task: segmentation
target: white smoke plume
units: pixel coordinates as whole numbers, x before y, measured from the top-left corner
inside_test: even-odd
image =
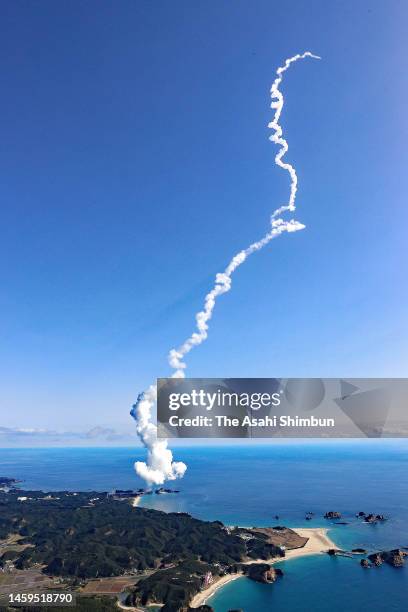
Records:
[[[137,474],[149,484],[159,485],[164,483],[167,480],[174,480],[183,476],[187,468],[185,464],[181,462],[173,462],[172,451],[167,448],[167,439],[157,440],[157,426],[151,421],[152,411],[156,402],[157,392],[156,385],[151,385],[149,389],[139,395],[136,404],[132,407],[131,414],[136,422],[136,431],[143,444],[147,449],[148,453],[147,462],[136,462],[134,466]]]
[[[303,224],[293,219],[287,220],[282,219],[282,215],[287,212],[293,213],[296,209],[295,205],[298,179],[295,168],[289,163],[281,161],[288,150],[288,144],[283,135],[283,131],[279,121],[284,103],[284,97],[279,88],[284,72],[296,61],[307,58],[321,59],[308,51],[286,59],[285,64],[276,70],[277,75],[271,87],[271,108],[275,110],[273,119],[267,126],[274,131],[269,139],[280,147],[275,159],[276,164],[289,173],[291,183],[289,201],[274,211],[271,216],[271,228],[263,237],[235,255],[223,272],[217,274],[213,288],[205,297],[203,310],[196,314],[196,331],[177,348],[169,352],[169,364],[175,370],[171,377],[184,379],[186,366],[184,358],[193,348],[205,341],[208,336],[208,323],[212,316],[217,298],[231,289],[233,272],[252,254],[260,250],[273,239],[285,232],[295,232],[306,228]],[[167,480],[173,480],[183,476],[187,468],[183,462],[173,462],[172,452],[167,448],[167,440],[157,440],[157,427],[151,420],[152,413],[156,400],[156,387],[152,386],[140,395],[130,414],[136,421],[136,430],[148,453],[147,462],[135,462],[136,473],[149,484],[161,484]]]

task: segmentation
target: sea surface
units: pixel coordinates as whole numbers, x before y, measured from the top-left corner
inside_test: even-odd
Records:
[[[278,523],[294,527],[330,527],[329,535],[338,546],[347,549],[361,547],[372,551],[408,546],[408,441],[373,440],[340,442],[332,440],[326,442],[218,447],[195,446],[175,449],[176,459],[187,462],[188,468],[185,478],[170,485],[180,490],[180,494],[154,495],[143,498],[142,505],[168,511],[184,511],[204,520],[220,520],[229,525],[270,526]],[[360,567],[358,558],[332,558],[322,554],[278,563],[284,571],[284,577],[273,585],[257,584],[245,578],[237,579],[219,590],[207,601],[218,612],[240,608],[247,612],[259,612],[282,609],[286,612],[305,611],[359,612],[366,607],[375,607],[376,611],[408,611],[408,567],[397,569],[386,566],[365,570]],[[144,458],[144,450],[128,448],[49,448],[45,449],[0,449],[0,475],[22,479],[22,488],[49,490],[85,490],[110,491],[115,488],[134,488],[144,485],[134,474],[133,461]],[[368,525],[355,518],[357,511],[372,512],[388,516],[389,520],[384,524]],[[328,510],[340,510],[347,525],[336,525],[321,516]],[[305,512],[315,512],[313,521],[305,521]]]

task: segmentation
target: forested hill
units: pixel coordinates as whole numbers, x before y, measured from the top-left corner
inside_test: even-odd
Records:
[[[0,559],[0,565],[11,559],[17,569],[24,569],[36,563],[44,566],[43,572],[54,575],[84,578],[111,576],[191,560],[197,560],[211,564],[229,564],[239,562],[245,557],[260,558],[269,558],[279,553],[278,549],[260,535],[248,541],[239,536],[239,530],[233,531],[227,529],[219,522],[205,522],[182,513],[167,513],[132,506],[128,501],[121,501],[100,493],[83,493],[55,492],[49,495],[36,491],[13,491],[0,493],[0,539],[6,539],[13,534],[20,536],[21,550],[7,551]]]

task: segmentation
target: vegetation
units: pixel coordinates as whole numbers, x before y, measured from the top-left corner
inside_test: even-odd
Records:
[[[235,528],[231,531],[218,521],[210,522],[198,520],[185,513],[167,513],[131,506],[130,502],[100,493],[78,493],[60,492],[49,495],[36,491],[16,491],[0,492],[0,540],[19,535],[18,546],[0,556],[0,564],[12,562],[16,568],[21,570],[37,565],[46,574],[69,578],[73,584],[89,578],[107,577],[140,572],[141,576],[129,598],[129,603],[138,604],[161,602],[165,604],[161,612],[173,612],[187,607],[192,598],[200,589],[207,571],[214,575],[236,571],[244,559],[268,558],[282,554],[281,549],[271,543],[269,536],[253,530]],[[111,599],[104,600],[105,610],[110,610]],[[86,599],[91,607],[91,599]]]
[[[193,560],[189,560],[181,563],[174,567],[162,571],[156,572],[149,577],[138,582],[135,589],[129,596],[126,602],[128,606],[134,606],[139,604],[144,605],[148,603],[161,602],[166,602],[161,612],[169,612],[178,611],[181,606],[187,606],[191,599],[200,589],[204,575],[208,572],[218,574],[219,570],[215,567],[208,564]]]
[[[50,500],[42,493],[24,491],[24,497],[28,500],[18,501],[21,492],[0,495],[0,539],[5,539],[11,534],[19,534],[22,538],[19,543],[34,545],[12,554],[14,563],[19,570],[37,563],[45,566],[44,572],[51,575],[86,578],[121,575],[125,572],[156,568],[162,563],[176,563],[189,559],[196,559],[211,564],[218,563],[227,564],[239,561],[248,553],[245,543],[238,535],[230,535],[220,522],[207,522],[196,519],[187,514],[167,513],[131,506],[127,501],[118,501],[108,496],[95,493],[82,493],[74,495],[65,492],[53,494]]]

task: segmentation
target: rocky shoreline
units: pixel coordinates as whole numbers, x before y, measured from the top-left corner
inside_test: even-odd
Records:
[[[283,571],[279,568],[274,568],[273,565],[280,561],[285,561],[301,557],[325,553],[329,549],[334,547],[334,543],[327,535],[327,529],[323,528],[303,528],[291,530],[283,527],[273,528],[256,528],[257,531],[274,533],[273,538],[278,538],[280,531],[286,539],[291,533],[297,535],[298,543],[293,539],[291,542],[293,548],[287,549],[286,547],[284,556],[266,560],[258,559],[254,562],[249,561],[243,564],[239,564],[232,568],[234,572],[222,577],[209,585],[194,597],[190,603],[189,612],[195,611],[204,612],[212,612],[213,609],[207,603],[208,599],[220,588],[239,577],[246,577],[256,581],[268,584],[273,584],[279,578],[283,576]]]
[[[405,563],[405,558],[408,554],[403,548],[399,548],[386,551],[381,551],[368,554],[367,558],[361,559],[360,562],[361,567],[365,568],[378,567],[385,563],[398,568],[402,567]],[[389,519],[382,514],[368,513],[360,511],[354,515],[357,519],[361,519],[363,522],[371,524],[383,523]],[[355,548],[350,551],[332,548],[327,551],[329,556],[335,556],[352,557],[355,555],[367,555],[367,550],[360,548]],[[340,511],[329,511],[324,514],[324,518],[330,520],[336,520],[342,518]],[[334,524],[346,524],[348,523],[336,523]]]

